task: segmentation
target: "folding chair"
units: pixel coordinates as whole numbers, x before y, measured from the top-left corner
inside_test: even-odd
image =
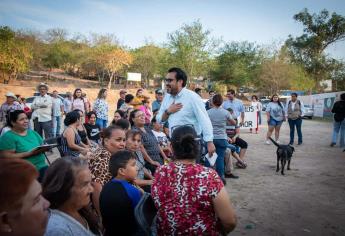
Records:
[[[61,153],[61,138],[59,135],[58,137],[50,138],[44,140],[43,143],[46,144],[56,144],[58,145],[57,148],[59,152],[61,158],[63,155]],[[45,152],[44,154],[48,164],[49,166],[51,163],[46,154]]]

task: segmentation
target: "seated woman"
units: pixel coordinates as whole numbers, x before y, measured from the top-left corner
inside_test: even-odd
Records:
[[[56,160],[48,169],[42,185],[43,190],[42,195],[51,202],[51,209],[49,219],[45,236],[65,235],[64,236],[86,235],[90,236],[95,235],[101,235],[98,220],[96,216],[90,208],[90,197],[94,190],[92,185],[91,174],[87,164],[87,161],[80,158],[70,157],[64,157]]]
[[[79,112],[77,111],[74,111],[67,113],[65,118],[64,123],[66,127],[61,136],[61,151],[60,151],[62,156],[73,156],[77,157],[81,154],[86,157],[89,151],[89,147],[83,143],[81,142],[81,138],[78,133],[77,128],[80,125],[81,121],[81,117]]]
[[[245,158],[245,154],[248,147],[248,143],[244,140],[239,137],[240,130],[240,126],[234,125],[229,125],[229,123],[226,127],[226,132],[228,137],[228,141],[230,145],[231,144],[237,147],[236,150],[236,151],[238,154],[238,156],[236,155],[234,150],[232,149],[233,156],[237,159],[236,166],[239,168],[246,168],[247,166],[247,164],[244,159]],[[232,114],[233,114],[233,110],[230,108],[228,108],[228,111]]]
[[[39,176],[38,180],[41,181],[48,166],[45,161],[45,157],[43,153],[49,150],[49,148],[42,148],[38,149],[36,148],[43,144],[43,140],[39,134],[33,130],[28,129],[29,120],[28,120],[27,116],[23,110],[16,110],[10,112],[7,118],[7,125],[12,129],[0,137],[0,155],[4,157],[11,158],[25,159],[33,164],[39,172]]]
[[[160,147],[151,129],[147,126],[145,126],[145,115],[142,111],[138,110],[133,110],[130,114],[130,122],[133,130],[137,130],[140,131],[142,137],[142,141],[141,152],[142,152],[147,163],[146,162],[146,166],[153,174],[155,171],[156,167],[164,164],[164,160],[169,160],[166,156],[162,149]]]
[[[1,158],[0,171],[0,235],[9,235],[18,236],[22,235],[33,236],[43,236],[47,227],[49,202],[41,195],[41,186],[37,181],[38,173],[35,166],[26,161],[14,158]]]
[[[81,142],[85,145],[87,145],[87,147],[91,147],[91,144],[89,139],[88,138],[86,129],[83,124],[83,122],[80,122],[78,126],[77,127],[77,131],[81,139]],[[73,110],[79,112],[80,116],[80,117],[84,117],[83,111],[77,109]],[[87,117],[86,118],[87,120]]]
[[[221,179],[215,170],[196,164],[196,159],[198,158],[200,146],[195,130],[190,126],[181,126],[173,130],[171,142],[174,155],[174,160],[167,165],[161,166],[156,170],[155,178],[152,187],[152,196],[158,211],[157,215],[158,235],[219,235],[221,232],[227,234],[235,228],[236,224],[236,217],[227,192],[223,184]]]
[[[124,119],[125,115],[124,111],[120,110],[116,110],[114,114],[113,121],[112,119],[111,125],[115,125],[116,122],[121,119]]]
[[[101,143],[100,135],[101,129],[99,125],[97,124],[96,123],[97,116],[95,112],[91,111],[92,112],[87,113],[88,121],[88,123],[85,123],[84,126],[86,130],[89,141],[90,140],[92,146],[92,142],[97,145]]]
[[[89,167],[91,171],[92,175],[92,180],[94,184],[95,189],[94,193],[92,197],[95,204],[95,208],[99,213],[99,194],[104,184],[111,180],[112,176],[109,170],[109,162],[111,155],[125,148],[125,140],[126,142],[125,132],[121,128],[114,126],[110,126],[102,130],[102,145],[92,152],[90,156],[89,163]]]
[[[100,208],[102,217],[102,221],[105,229],[105,236],[112,235],[137,235],[138,229],[134,214],[134,210],[142,195],[142,190],[141,190],[133,185],[135,178],[136,180],[137,174],[136,157],[132,152],[125,150],[119,151],[112,156],[109,163],[109,170],[114,178],[106,184],[105,184],[100,195]]]
[[[127,132],[126,137],[126,149],[134,153],[136,157],[136,163],[138,170],[138,175],[136,179],[134,181],[135,184],[143,188],[145,191],[150,193],[150,186],[152,185],[152,181],[153,177],[149,171],[145,168],[145,161],[143,156],[140,150],[141,144],[141,135],[140,131],[135,130],[131,130]]]
[[[150,106],[150,102],[149,98],[145,98],[144,100],[143,98],[142,104],[144,105],[139,106],[139,108],[138,109],[144,112],[145,116],[145,122],[148,126],[150,124],[152,116],[152,113],[150,109],[151,109]]]

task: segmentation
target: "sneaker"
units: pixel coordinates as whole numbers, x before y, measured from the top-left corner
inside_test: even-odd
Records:
[[[244,169],[248,166],[244,163],[242,163],[238,161],[237,160],[236,165],[237,167],[243,169]]]
[[[225,178],[230,178],[237,179],[240,177],[235,175],[234,176],[231,172],[230,174],[225,174]]]
[[[265,143],[266,145],[270,145],[271,144],[269,140],[266,140]]]
[[[280,144],[280,140],[276,140],[277,143]]]
[[[333,147],[337,144],[332,142],[330,145],[330,147]]]
[[[298,145],[302,145],[302,142],[298,142]]]

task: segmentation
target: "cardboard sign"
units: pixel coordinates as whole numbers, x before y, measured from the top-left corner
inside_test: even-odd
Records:
[[[245,106],[245,116],[243,125],[239,128],[242,129],[248,129],[252,128],[253,129],[257,128],[258,124],[257,109],[256,107],[252,106]],[[240,121],[240,117],[239,116],[238,121]]]

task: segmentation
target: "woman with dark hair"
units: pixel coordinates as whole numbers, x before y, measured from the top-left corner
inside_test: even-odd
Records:
[[[95,143],[93,144],[100,144],[101,140],[100,137],[101,127],[96,123],[97,117],[96,113],[92,111],[90,111],[87,115],[88,119],[88,123],[85,123],[84,126],[86,130],[88,138],[91,141]]]
[[[156,167],[164,164],[164,160],[169,160],[159,145],[150,127],[145,126],[145,115],[142,111],[138,110],[133,110],[130,114],[130,121],[132,129],[140,131],[142,138],[142,143],[141,150],[147,163],[146,162],[146,167],[154,174]]]
[[[116,125],[115,124],[118,120],[123,119],[125,118],[125,114],[124,111],[120,110],[116,110],[114,113],[114,115],[113,119],[111,123],[112,125]]]
[[[82,96],[82,90],[79,88],[78,88],[76,89],[75,90],[73,94],[72,109],[73,110],[77,110],[75,109],[81,110],[85,115],[88,111],[89,112],[87,103]],[[83,124],[85,121],[85,116],[81,117]]]
[[[48,166],[45,161],[45,157],[43,153],[49,150],[49,148],[36,148],[43,144],[43,140],[39,134],[33,130],[28,129],[28,125],[29,121],[26,114],[23,110],[10,111],[7,117],[7,124],[12,129],[0,137],[0,155],[4,157],[11,158],[25,159],[33,164],[39,172],[39,181],[41,181]]]
[[[128,118],[130,113],[133,109],[133,107],[132,103],[134,99],[134,96],[131,94],[127,94],[125,97],[125,103],[121,105],[122,106],[118,109],[124,112],[124,114],[123,118]]]
[[[114,124],[111,125],[117,126],[121,128],[126,132],[130,129],[130,124],[128,120],[126,119],[121,119],[117,120]]]
[[[227,141],[226,127],[227,123],[236,124],[236,122],[232,116],[229,111],[226,110],[221,106],[223,102],[223,97],[219,94],[213,95],[212,101],[213,107],[207,111],[212,124],[213,130],[213,138],[214,136],[213,142],[216,148],[216,152],[218,156],[215,163],[217,172],[221,178],[224,184],[226,184],[225,178],[224,167],[224,158],[225,152],[229,145]]]
[[[35,166],[21,159],[7,158],[1,158],[0,163],[0,235],[23,236],[43,236],[45,232],[47,224],[49,211],[48,213],[49,202],[41,195],[41,185],[37,181],[38,173]]]
[[[286,121],[284,108],[282,103],[279,100],[278,94],[274,94],[271,99],[271,102],[267,105],[266,109],[268,126],[268,130],[266,138],[266,144],[270,144],[269,138],[271,137],[273,131],[275,131],[275,139],[277,143],[279,143],[279,139],[280,129],[283,122],[284,121]]]
[[[81,154],[85,156],[86,156],[89,150],[89,147],[82,142],[79,134],[77,129],[81,122],[81,117],[79,112],[77,111],[74,111],[67,113],[65,118],[64,123],[66,127],[61,136],[61,148],[63,156],[72,156],[77,157]]]
[[[86,161],[82,159],[73,157],[64,157],[56,160],[48,169],[42,185],[43,190],[42,194],[51,204],[51,209],[47,228],[45,236],[65,235],[63,236],[86,235],[101,235],[98,220],[96,216],[92,211],[90,205],[91,194],[93,193],[94,189],[92,185],[91,174]]]
[[[83,126],[83,122],[80,122],[78,126],[77,127],[77,131],[81,139],[81,142],[88,147],[91,147],[91,144],[87,134],[87,131],[84,125]],[[77,111],[80,115],[81,118],[84,117],[83,111],[79,110],[80,109],[76,109],[73,111]],[[88,119],[84,119],[87,120],[88,123]]]
[[[199,155],[200,145],[199,139],[194,129],[190,126],[181,126],[173,129],[171,142],[174,155],[174,160],[167,165],[159,167],[156,172],[152,187],[152,196],[158,211],[157,215],[158,235],[219,235],[221,232],[227,234],[235,228],[236,224],[236,217],[227,192],[218,174],[212,169],[195,163]]]
[[[257,111],[257,127],[255,128],[256,132],[257,135],[258,132],[258,128],[260,124],[261,126],[261,115],[262,105],[260,101],[259,101],[257,96],[256,95],[252,95],[251,100],[252,100],[251,102],[251,106],[253,106]],[[252,128],[250,128],[250,132],[252,132]]]
[[[103,88],[99,90],[99,92],[96,100],[93,107],[93,111],[95,112],[97,116],[97,120],[96,122],[101,128],[102,129],[107,127],[108,119],[108,104],[105,99],[106,99],[107,93],[107,89]]]

